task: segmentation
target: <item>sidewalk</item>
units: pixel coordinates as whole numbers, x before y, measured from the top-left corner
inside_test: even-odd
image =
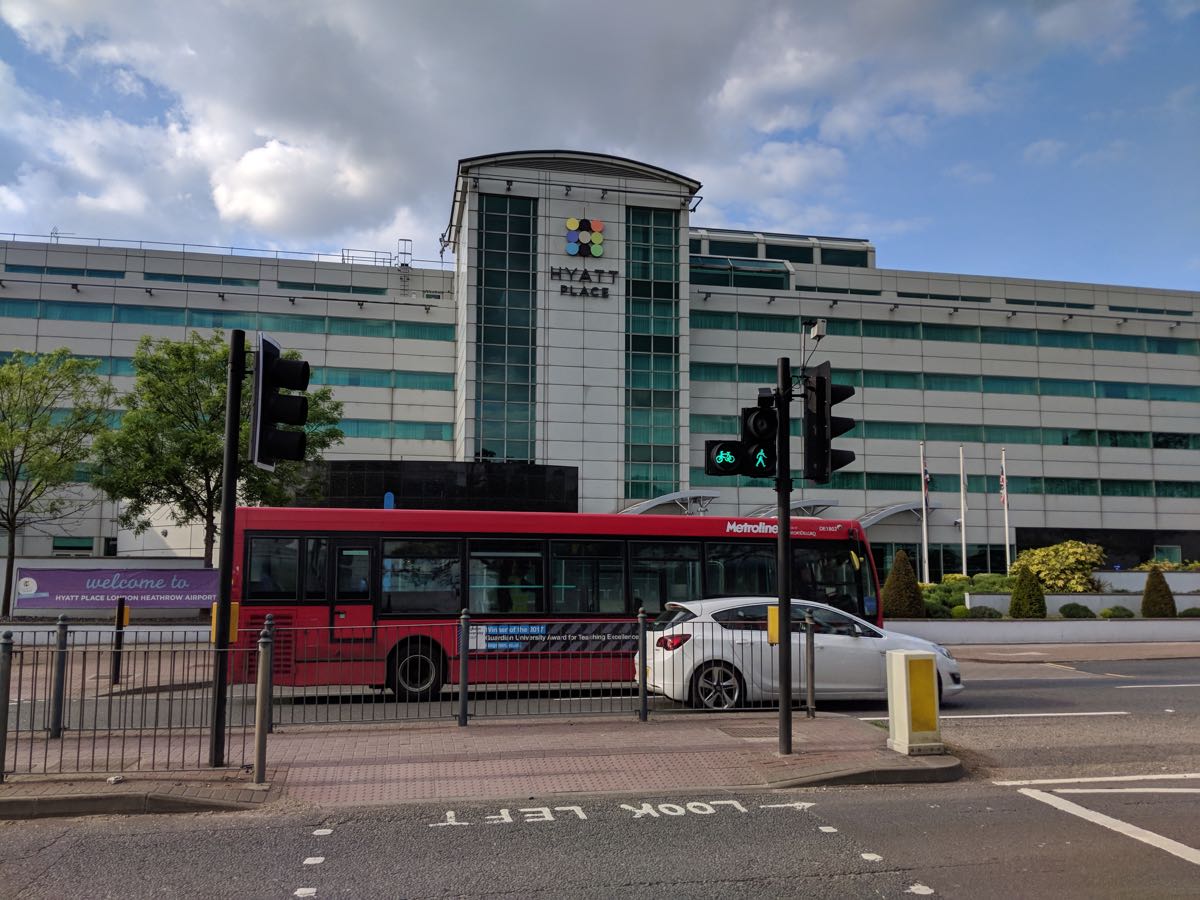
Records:
[[[1031,663],[1130,660],[1189,658],[1200,658],[1200,642],[1147,642],[1143,643],[1090,643],[1062,644],[1044,643],[951,645],[946,646],[957,660],[996,663]]]
[[[0,819],[55,815],[258,808],[283,800],[323,809],[436,800],[497,800],[616,792],[658,794],[690,790],[787,788],[804,785],[952,781],[962,776],[963,769],[955,757],[906,757],[886,749],[887,731],[849,716],[822,714],[809,721],[801,710],[794,714],[793,755],[779,757],[777,714],[664,714],[640,724],[633,716],[563,717],[480,720],[463,729],[451,721],[344,727],[294,727],[270,736],[268,787],[255,789],[250,775],[233,770],[180,773],[127,773],[120,784],[109,785],[103,776],[11,776],[0,788]]]

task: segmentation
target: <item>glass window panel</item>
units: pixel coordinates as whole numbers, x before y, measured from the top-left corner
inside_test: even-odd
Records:
[[[858,387],[863,385],[862,372],[858,370],[837,369],[831,372],[831,380],[834,384]]]
[[[1154,485],[1153,481],[1125,479],[1101,479],[1101,496],[1128,497],[1149,497],[1154,496]]]
[[[384,540],[382,546],[381,612],[396,614],[452,614],[461,611],[461,561],[462,543],[458,540]]]
[[[324,317],[278,314],[260,314],[259,321],[259,327],[264,330],[298,333],[311,333],[322,334],[326,332],[326,323]]]
[[[489,613],[533,613],[544,612],[544,587],[542,579],[543,548],[541,542],[535,541],[472,541],[469,546],[469,607],[472,612]]]
[[[41,315],[43,319],[104,322],[111,322],[113,318],[113,306],[109,304],[99,304],[79,303],[60,301],[43,301]]]
[[[1075,495],[1096,496],[1099,492],[1097,479],[1069,478],[1057,478],[1045,477],[1043,481],[1045,495]]]
[[[1088,429],[1068,429],[1047,427],[1042,429],[1044,445],[1083,446],[1096,446],[1096,431]]]
[[[981,330],[981,338],[984,343],[988,343],[1027,346],[1036,346],[1036,331],[1025,329],[984,326]]]
[[[696,542],[647,542],[631,541],[629,545],[633,610],[644,608],[650,614],[660,613],[665,602],[701,599],[702,592],[700,543]]]
[[[1151,448],[1151,435],[1146,432],[1140,432],[1109,430],[1099,430],[1097,433],[1098,445],[1102,447]]]
[[[798,246],[767,243],[766,248],[766,254],[767,258],[783,260],[803,264],[812,264],[814,259],[813,248],[809,246]]]
[[[915,492],[920,491],[920,479],[916,473],[875,473],[866,473],[866,490],[906,491]]]
[[[868,253],[864,251],[822,247],[821,252],[821,264],[826,265],[831,265],[853,267],[868,267]]]
[[[691,363],[691,376],[693,380],[712,382],[733,382],[737,380],[737,366],[730,364],[698,363]]]
[[[38,315],[38,301],[34,300],[12,299],[1,299],[0,304],[0,316],[8,317],[37,319]]]
[[[955,325],[935,323],[923,323],[922,328],[922,335],[925,340],[931,340],[976,343],[980,342],[980,329],[975,326]]]
[[[829,484],[830,490],[863,490],[865,486],[865,474],[862,472],[846,472],[840,471],[831,473],[831,478]]]
[[[193,308],[189,308],[187,312],[187,327],[197,329],[207,329],[211,328],[257,330],[257,314],[248,312],[227,311]]]
[[[909,440],[918,441],[924,439],[922,423],[912,422],[886,422],[868,421],[863,424],[866,437],[870,439]]]
[[[1155,481],[1155,492],[1158,497],[1167,498],[1184,498],[1191,499],[1200,498],[1200,482],[1192,481]]]
[[[343,336],[360,336],[388,338],[392,338],[392,322],[344,317],[329,317],[327,321],[327,330],[329,334]]]
[[[776,590],[776,548],[773,543],[738,541],[721,542],[709,541],[705,545],[706,596],[760,596],[773,594]]]
[[[339,547],[336,552],[335,577],[335,600],[370,600],[371,559],[372,553],[368,547]]]
[[[1117,382],[1099,381],[1096,384],[1096,396],[1100,398],[1113,399],[1130,399],[1145,400],[1149,399],[1149,390],[1148,385],[1144,384]]]
[[[743,313],[738,315],[738,329],[745,331],[754,331],[776,333],[799,333],[800,327],[800,318],[795,316],[787,316]]]
[[[732,285],[736,287],[785,290],[789,289],[789,276],[787,272],[756,272],[746,271],[735,267],[732,276]]]
[[[327,586],[328,544],[326,538],[310,538],[305,541],[304,570],[304,596],[306,600],[325,600],[329,594]]]
[[[1042,440],[1042,431],[1039,427],[1023,426],[1010,426],[984,425],[985,440],[990,443],[1002,443],[1040,444]]]
[[[758,257],[758,242],[728,240],[709,238],[709,254],[719,256]]]
[[[921,324],[913,322],[894,322],[870,320],[862,320],[862,337],[876,337],[892,339],[902,339],[921,340]]]
[[[312,383],[335,386],[391,387],[391,373],[384,370],[361,369],[334,367],[314,367],[312,371]]]
[[[1152,437],[1152,441],[1154,449],[1200,449],[1197,445],[1197,440],[1200,435],[1191,435],[1183,433],[1169,433],[1155,432]]]
[[[186,310],[179,308],[163,308],[157,307],[116,305],[115,310],[115,321],[119,323],[148,325],[183,326],[186,320]]]
[[[1080,397],[1088,398],[1093,397],[1094,386],[1092,382],[1088,381],[1065,379],[1056,379],[1040,378],[1039,383],[1040,393],[1044,395]]]
[[[928,373],[924,374],[924,385],[926,390],[969,392],[980,392],[982,388],[981,376],[971,375],[955,375],[939,373]]]
[[[1146,340],[1148,352],[1154,353],[1180,355],[1197,355],[1197,341],[1162,337],[1147,336]]]
[[[982,379],[984,392],[1029,395],[1038,395],[1038,380],[1034,378],[988,375],[984,375]]]
[[[299,543],[295,537],[254,537],[249,540],[248,561],[246,567],[246,597],[251,600],[296,599]]]
[[[930,441],[978,442],[983,441],[983,427],[978,425],[972,425],[948,423],[925,423],[925,440]]]
[[[594,541],[564,542],[551,542],[551,560],[552,588],[550,612],[566,614],[619,614],[625,612],[625,566],[623,543],[616,541]]]
[[[371,438],[388,438],[392,436],[392,423],[380,420],[342,419],[339,425],[346,437]]]
[[[1140,335],[1106,334],[1097,333],[1092,335],[1094,350],[1105,350],[1131,352],[1146,352],[1146,338]]]
[[[429,390],[454,391],[454,375],[449,373],[394,371],[394,384],[396,388]]]
[[[1148,386],[1149,399],[1153,400],[1187,402],[1200,402],[1200,387],[1194,385],[1178,384],[1173,385],[1163,384],[1152,384]]]
[[[869,387],[888,388],[914,390],[921,390],[922,384],[922,377],[920,372],[899,372],[876,370],[865,370],[863,374],[863,387]]]
[[[393,436],[398,439],[429,440],[438,440],[447,441],[453,438],[453,423],[423,422],[409,422],[397,421],[392,423]]]
[[[1039,330],[1037,333],[1038,345],[1044,347],[1076,349],[1092,349],[1091,333],[1082,333],[1061,331]]]
[[[860,320],[854,319],[827,318],[827,335],[848,336],[861,336],[862,332],[862,324]]]

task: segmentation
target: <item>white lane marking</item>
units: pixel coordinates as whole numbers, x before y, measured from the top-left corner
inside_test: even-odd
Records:
[[[821,832],[828,833],[837,833],[838,829],[834,827],[830,826],[820,826],[819,829]]]
[[[1044,664],[1051,667],[1053,667],[1074,671],[1080,671],[1072,666],[1052,662],[1048,662]]]
[[[867,861],[875,862],[882,861],[883,857],[878,854],[874,853],[860,853],[861,858]]]
[[[1182,794],[1186,793],[1195,794],[1200,793],[1200,788],[1079,788],[1071,789],[1064,788],[1052,790],[1056,794],[1111,794],[1128,793],[1151,794]]]
[[[307,866],[308,865],[317,865],[321,864],[325,861],[325,857],[309,857],[304,860],[303,864]]]
[[[816,803],[804,802],[794,802],[790,803],[761,805],[759,807],[765,809],[772,808],[791,808],[802,811],[813,807]]]
[[[1019,792],[1053,807],[1169,853],[1195,865],[1200,866],[1200,850],[1191,847],[1128,823],[1094,811],[1049,793],[1029,788],[1021,788]]]
[[[906,889],[905,893],[909,893],[917,895],[931,895],[935,893],[933,889],[921,883],[915,883]]]
[[[1169,713],[1173,713],[1176,711],[1173,709],[1167,708],[1169,709],[1164,709],[1164,712]]]
[[[1110,776],[1046,779],[994,781],[993,784],[999,786],[1019,786],[1090,783],[1121,782],[1200,779],[1200,773],[1177,773],[1175,774]]]
[[[1114,686],[1114,689],[1134,689],[1163,688],[1189,688],[1200,687],[1200,683],[1180,683],[1176,684],[1148,684],[1130,685]]]
[[[332,829],[323,828],[315,830],[311,833],[315,836],[324,836],[332,834]]]
[[[294,896],[303,898],[316,896],[317,892],[316,888],[305,887],[297,889],[293,894]]]
[[[1138,676],[1122,674],[1112,673],[1103,673],[1105,676],[1119,678],[1134,678]]]
[[[1021,714],[977,714],[939,715],[940,720],[959,719],[992,719],[1017,718],[1074,717],[1122,716],[1131,714],[1127,711],[1103,711],[1100,712],[1033,713]],[[861,721],[873,722],[877,721],[881,722],[888,721],[888,717],[860,717]]]

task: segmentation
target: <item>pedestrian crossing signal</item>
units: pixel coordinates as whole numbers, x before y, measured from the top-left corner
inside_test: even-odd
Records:
[[[742,443],[745,449],[745,463],[740,473],[754,477],[776,477],[778,418],[777,410],[771,406],[760,405],[742,409]],[[769,395],[764,395],[763,400],[772,402]]]
[[[728,440],[710,440],[705,442],[705,473],[709,475],[722,476],[734,476],[741,473],[745,459],[745,449],[740,441]]]

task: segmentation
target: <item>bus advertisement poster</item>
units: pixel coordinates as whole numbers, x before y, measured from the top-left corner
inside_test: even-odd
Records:
[[[610,621],[605,622],[501,623],[470,626],[470,649],[474,651],[513,652],[593,652],[614,651],[634,652],[637,648],[637,622]]]

